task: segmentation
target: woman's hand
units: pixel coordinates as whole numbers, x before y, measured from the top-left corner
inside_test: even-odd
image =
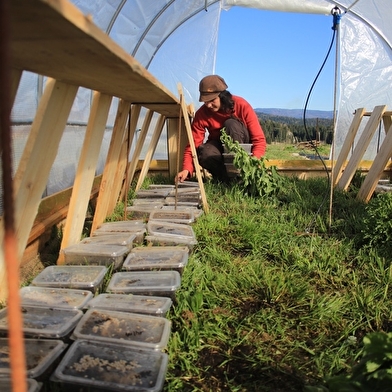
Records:
[[[189,172],[188,170],[183,170],[177,174],[175,178],[175,182],[177,183],[178,182],[182,183],[183,182],[188,178]]]

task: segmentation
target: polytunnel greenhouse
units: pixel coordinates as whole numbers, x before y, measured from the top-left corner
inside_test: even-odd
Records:
[[[358,197],[368,203],[380,178],[390,175],[392,148],[392,30],[390,0],[36,0],[3,0],[1,4],[1,150],[2,156],[0,193],[1,226],[0,287],[4,326],[0,362],[0,390],[17,392],[53,390],[29,366],[29,350],[38,350],[33,341],[37,336],[49,344],[50,356],[61,362],[56,374],[67,385],[110,391],[163,391],[165,380],[165,367],[171,359],[163,350],[169,338],[170,322],[164,317],[154,318],[150,315],[139,321],[145,331],[162,335],[146,337],[149,344],[139,342],[111,350],[123,364],[128,362],[128,380],[94,381],[94,373],[86,372],[82,382],[63,360],[104,353],[100,361],[113,361],[107,346],[112,342],[105,336],[93,347],[88,334],[75,338],[87,316],[102,317],[93,306],[56,307],[59,302],[41,303],[37,308],[45,314],[32,316],[34,326],[26,327],[26,317],[35,310],[34,303],[25,302],[28,295],[36,300],[45,295],[45,286],[30,285],[43,291],[20,292],[21,280],[33,281],[39,277],[37,270],[31,267],[55,229],[61,227],[61,244],[58,258],[52,267],[67,267],[74,248],[80,247],[87,216],[91,219],[91,234],[102,229],[120,201],[125,201],[129,191],[143,195],[142,183],[152,172],[173,179],[178,170],[184,149],[190,144],[195,171],[193,180],[183,186],[154,187],[155,194],[164,192],[172,211],[176,211],[181,197],[197,198],[198,211],[208,215],[209,208],[204,186],[206,173],[200,169],[192,140],[191,126],[195,111],[199,108],[199,81],[207,75],[215,74],[221,14],[237,7],[302,14],[324,14],[334,18],[336,54],[333,123],[333,147],[326,163],[315,162],[296,164],[271,160],[268,165],[277,167],[278,172],[299,174],[304,178],[330,171],[333,187],[345,191],[358,170],[367,173]],[[142,222],[148,212],[143,211],[140,227],[134,221],[131,229],[111,229],[123,235],[117,249],[108,249],[114,238],[98,243],[110,253],[110,261],[128,258],[132,246],[127,248],[126,256],[114,256],[114,251],[125,251],[124,230],[133,246],[156,234],[153,222]],[[55,324],[68,325],[67,314],[73,321],[64,335],[33,332],[39,319],[51,324],[50,312],[58,312]],[[180,247],[191,251],[189,240],[197,242],[193,231],[182,233],[184,222],[175,221],[169,230],[180,230]],[[113,305],[106,305],[121,327],[128,328],[136,319],[121,319],[122,313]],[[53,298],[60,302],[61,290],[72,289],[67,295],[78,295],[78,286],[51,286]],[[83,287],[85,300],[103,295],[93,282],[93,286]],[[137,361],[147,379],[141,380],[133,365]],[[94,267],[103,267],[95,255],[83,255],[84,261],[94,257]],[[97,244],[86,241],[84,249],[96,249]],[[137,334],[128,330],[125,340]],[[187,260],[188,252],[177,255]],[[3,361],[3,351],[9,360]]]

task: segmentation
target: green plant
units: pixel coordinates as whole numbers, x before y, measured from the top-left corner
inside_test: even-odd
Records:
[[[386,193],[382,193],[371,199],[365,208],[364,226],[362,230],[363,238],[366,248],[378,248],[381,253],[386,255],[390,255],[392,250],[392,194],[388,192]]]
[[[274,194],[283,186],[284,180],[282,176],[279,176],[275,166],[267,167],[265,163],[265,158],[258,159],[255,157],[250,155],[241,147],[237,141],[233,141],[230,136],[227,135],[224,127],[221,131],[221,141],[225,144],[229,151],[235,154],[233,162],[234,166],[239,169],[244,189],[252,196],[260,196]]]
[[[329,377],[326,381],[326,386],[305,387],[305,392],[371,392],[375,391],[380,392],[386,392],[391,390],[392,380],[392,333],[373,332],[365,336],[363,340],[362,359],[352,369],[351,374],[346,374]]]

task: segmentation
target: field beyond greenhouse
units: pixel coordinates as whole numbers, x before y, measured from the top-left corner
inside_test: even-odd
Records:
[[[178,300],[171,312],[172,331],[168,349],[170,360],[164,391],[245,391],[249,392],[312,391],[385,391],[391,380],[391,349],[392,311],[390,258],[392,245],[392,194],[375,195],[367,206],[355,199],[356,179],[347,193],[334,192],[332,207],[329,206],[329,187],[326,179],[300,180],[291,177],[274,195],[255,197],[244,194],[240,185],[205,184],[210,213],[201,216],[193,226],[198,242],[190,256],[177,296]],[[376,353],[380,368],[367,369],[366,354],[373,349]],[[361,359],[365,364],[366,371],[361,368],[353,375],[353,371]],[[370,337],[371,344],[364,350],[364,345]]]

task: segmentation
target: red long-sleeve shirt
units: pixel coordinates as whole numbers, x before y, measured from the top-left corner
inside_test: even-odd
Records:
[[[196,111],[195,116],[192,122],[192,135],[196,148],[202,144],[208,130],[208,140],[220,140],[221,130],[224,126],[224,122],[231,117],[231,113],[224,113],[220,111],[216,112],[211,112],[204,104]],[[265,136],[256,114],[251,106],[246,100],[241,97],[233,95],[234,105],[234,116],[240,119],[249,131],[250,141],[252,145],[252,153],[256,158],[260,158],[265,154],[266,146]],[[188,170],[191,175],[194,171],[192,155],[189,143],[184,150],[183,163],[183,170]]]

